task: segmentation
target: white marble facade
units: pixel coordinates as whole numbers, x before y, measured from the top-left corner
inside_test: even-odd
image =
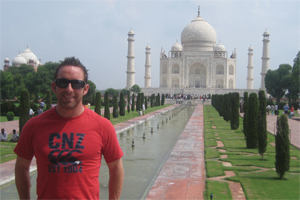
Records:
[[[181,45],[177,41],[172,47],[167,56],[163,49],[161,50],[160,59],[160,88],[214,88],[235,89],[236,85],[236,54],[235,49],[230,58],[224,46],[220,43],[216,44],[217,36],[214,28],[203,19],[198,10],[198,16],[189,24],[184,28],[181,34]]]

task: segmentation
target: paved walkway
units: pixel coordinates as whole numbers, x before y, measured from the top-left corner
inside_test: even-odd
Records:
[[[155,181],[146,199],[148,200],[153,199],[198,199],[203,199],[203,193],[205,189],[205,172],[204,151],[204,147],[203,104],[199,104],[192,115],[179,139],[173,149],[169,157]]]

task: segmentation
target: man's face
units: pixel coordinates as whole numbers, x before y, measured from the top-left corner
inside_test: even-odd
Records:
[[[53,91],[56,95],[58,100],[58,104],[59,108],[68,110],[71,109],[76,109],[81,107],[82,105],[82,101],[83,95],[84,95],[88,92],[89,86],[87,83],[83,88],[79,89],[73,89],[70,82],[66,88],[61,88],[56,86],[54,81],[53,83],[52,81],[52,89]],[[59,69],[57,76],[57,80],[62,78],[70,80],[80,80],[84,81],[84,73],[82,69],[78,67],[73,66],[69,65],[71,66],[65,66]]]

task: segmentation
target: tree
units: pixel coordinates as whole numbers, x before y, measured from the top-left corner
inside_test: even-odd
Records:
[[[155,106],[160,106],[160,94],[158,93],[157,95],[157,99],[156,103],[157,105]]]
[[[120,93],[120,116],[125,116],[125,103],[124,94],[122,93]]]
[[[132,96],[132,100],[131,111],[134,111],[135,107],[135,96],[133,92]]]
[[[239,93],[235,92],[233,94],[232,92],[231,99],[231,121],[230,119],[231,129],[233,130],[237,130],[239,127]]]
[[[260,90],[259,93],[259,106],[258,125],[258,147],[259,153],[261,156],[261,160],[263,160],[263,155],[266,151],[267,141],[267,132],[266,109],[266,99],[265,92],[264,90]]]
[[[96,92],[95,108],[95,112],[100,115],[101,115],[101,93],[100,92]]]
[[[125,95],[123,96],[129,96],[130,94],[130,90],[124,89],[123,89],[119,92],[122,93]]]
[[[151,96],[150,105],[151,103],[151,108],[155,107],[154,106],[154,102],[155,96],[153,93]]]
[[[29,92],[25,89],[21,91],[20,101],[20,105],[19,122],[19,132],[21,136],[22,129],[25,124],[29,119],[30,118],[29,115],[30,104],[29,103]]]
[[[292,72],[292,76],[295,82],[299,84],[297,85],[300,85],[300,51],[298,51],[298,52],[295,59],[294,58],[294,62]]]
[[[105,91],[108,92],[109,97],[110,96],[115,96],[113,95],[118,96],[119,96],[119,91],[112,88],[109,88]]]
[[[243,106],[244,110],[243,125],[243,131],[245,139],[247,138],[247,118],[248,112],[247,114],[248,110],[248,92],[244,92]]]
[[[224,111],[223,119],[227,122],[229,121],[229,113],[230,115],[229,110],[229,100],[230,102],[229,98],[229,94],[224,94],[223,99],[223,106],[222,104]]]
[[[52,98],[51,91],[49,90],[47,91],[46,102],[46,110],[48,110],[52,108]]]
[[[147,97],[144,97],[145,101],[144,99],[145,103],[145,111],[147,108],[148,104]]]
[[[138,93],[136,104],[136,111],[140,111],[141,109],[141,93]]]
[[[161,105],[164,105],[165,99],[165,97],[163,93],[162,96]]]
[[[287,118],[285,115],[281,115],[281,116],[277,118],[277,132],[275,137],[275,141],[276,145],[275,146],[276,152],[275,159],[276,159],[275,163],[276,171],[279,176],[279,177],[281,181],[284,177],[285,172],[289,170],[290,158],[289,139],[289,127],[288,123]]]
[[[128,94],[127,99],[127,111],[129,114],[130,110],[130,94]]]
[[[93,105],[95,105],[95,99],[96,89],[96,85],[90,80],[88,80],[89,88],[89,89],[86,95],[85,94],[85,98],[89,99],[88,100],[88,102],[89,102]]]
[[[108,92],[105,92],[104,101],[105,105],[104,116],[106,118],[109,120],[110,120],[110,112],[109,103]]]
[[[251,93],[249,97],[247,112],[247,133],[246,142],[247,148],[257,148],[257,138],[258,120],[258,101],[257,94],[255,93]]]
[[[281,64],[277,70],[268,70],[268,71],[265,77],[265,85],[267,93],[271,94],[272,96],[276,98],[276,104],[278,105],[280,101],[280,100],[286,92],[289,86],[292,82],[291,72],[292,68],[289,64]]]
[[[136,93],[136,94],[141,92],[141,91],[140,87],[136,84],[134,85],[130,88],[130,90],[131,92]]]
[[[114,94],[113,99],[113,118],[118,118],[118,103],[117,98]]]

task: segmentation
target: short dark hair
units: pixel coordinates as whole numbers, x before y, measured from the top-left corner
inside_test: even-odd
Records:
[[[54,75],[54,79],[57,79],[58,72],[62,67],[70,65],[78,67],[82,69],[84,73],[84,80],[87,84],[88,80],[88,74],[87,70],[88,71],[84,65],[80,62],[80,60],[74,57],[66,57],[56,69]]]
[[[16,133],[16,131],[17,130],[13,129],[13,133]]]

